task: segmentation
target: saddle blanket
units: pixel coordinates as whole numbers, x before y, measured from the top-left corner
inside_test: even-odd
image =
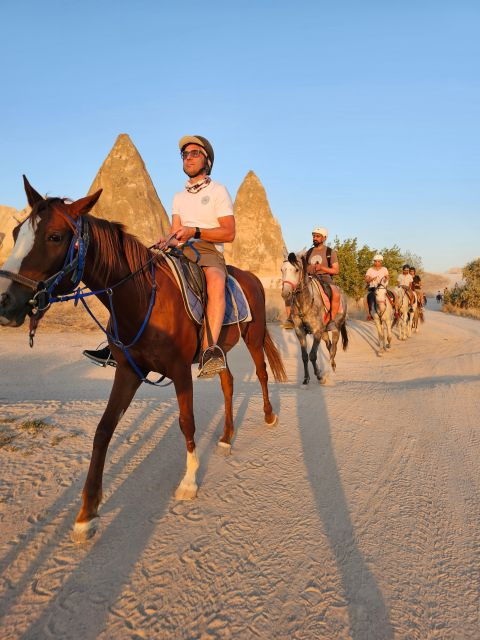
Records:
[[[312,278],[313,281],[317,287],[322,299],[325,309],[323,321],[326,325],[330,320],[330,300],[325,292],[323,287],[317,278]],[[343,302],[340,297],[340,303],[338,313],[343,313]],[[334,289],[335,287],[339,292],[339,288],[335,285],[330,285]]]
[[[203,325],[204,306],[200,294],[194,291],[188,282],[179,258],[166,254],[165,256],[166,262],[170,268],[181,291],[187,313],[194,322],[199,325]],[[235,324],[242,322],[250,322],[252,318],[249,305],[245,295],[238,281],[232,276],[228,274],[225,291],[226,307],[223,326]],[[198,269],[202,268],[194,266]]]

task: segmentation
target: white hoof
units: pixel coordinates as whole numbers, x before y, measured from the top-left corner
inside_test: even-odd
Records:
[[[83,522],[76,522],[71,535],[72,539],[75,543],[84,543],[95,535],[98,529],[99,525],[100,518],[98,516],[89,521]]]
[[[277,425],[278,423],[278,417],[275,413],[272,422],[267,422],[265,419],[265,422],[266,426],[271,427],[273,427]]]
[[[231,448],[232,448],[230,444],[220,441],[217,445],[217,454],[223,457],[227,457],[231,455]]]
[[[380,350],[377,354],[378,357],[383,357],[383,352],[381,351]]]
[[[198,486],[195,484],[187,484],[182,482],[177,489],[175,493],[175,499],[183,501],[187,500],[191,500],[197,497]]]
[[[327,376],[322,376],[318,381],[320,385],[325,385],[327,384],[328,380]]]

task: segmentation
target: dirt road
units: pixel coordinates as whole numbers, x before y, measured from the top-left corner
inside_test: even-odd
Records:
[[[173,391],[143,388],[119,426],[111,446],[106,470],[100,534],[90,543],[76,547],[69,539],[88,462],[93,433],[108,396],[112,373],[81,361],[80,349],[94,345],[91,336],[39,333],[34,351],[29,350],[24,330],[1,330],[1,401],[0,604],[0,637],[21,639],[242,639],[464,639],[480,637],[480,437],[479,433],[480,359],[480,322],[429,311],[420,333],[404,344],[394,340],[392,352],[380,360],[374,355],[372,325],[352,320],[349,352],[337,355],[337,372],[326,387],[312,383],[308,391],[300,390],[300,361],[294,334],[272,328],[283,353],[291,382],[270,387],[274,403],[280,414],[280,425],[271,431],[262,424],[261,393],[246,350],[237,348],[230,359],[236,383],[235,408],[237,433],[231,458],[219,458],[214,452],[222,421],[222,398],[217,382],[195,382],[198,449],[201,463],[200,489],[197,501],[178,503],[171,497],[184,469],[184,446],[177,422]]]

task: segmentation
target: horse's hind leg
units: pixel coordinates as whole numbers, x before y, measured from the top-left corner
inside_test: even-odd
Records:
[[[332,333],[332,340],[331,345],[329,350],[330,358],[331,365],[334,372],[336,371],[336,365],[335,358],[337,350],[337,346],[339,338],[339,333],[338,329],[335,329]]]
[[[111,438],[119,421],[127,409],[141,382],[138,376],[131,369],[119,366],[116,370],[114,381],[106,409],[97,427],[94,438],[92,454],[88,472],[82,495],[82,507],[76,519],[72,536],[76,542],[83,542],[90,538],[96,533],[98,526],[98,509],[102,496],[102,481],[104,465],[107,451]]]
[[[263,404],[265,420],[265,424],[268,426],[274,426],[278,420],[278,416],[273,412],[269,397],[268,388],[268,377],[263,346],[263,340],[259,343],[250,339],[250,330],[246,336],[245,342],[255,364],[257,377],[261,385],[263,398]]]
[[[196,481],[196,475],[199,465],[194,438],[195,426],[193,408],[193,387],[190,366],[188,369],[177,371],[177,374],[173,378],[175,386],[179,408],[179,422],[181,430],[185,438],[187,451],[186,470],[184,475],[175,493],[176,500],[189,500],[196,497],[198,488]]]
[[[231,451],[231,441],[234,433],[232,400],[233,394],[233,377],[228,367],[226,369],[222,370],[220,374],[221,385],[224,397],[225,407],[225,415],[224,432],[218,444],[217,452],[221,455],[228,456]]]

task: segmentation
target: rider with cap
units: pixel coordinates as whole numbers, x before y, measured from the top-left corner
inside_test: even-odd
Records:
[[[382,285],[387,287],[389,278],[389,273],[387,268],[383,264],[383,257],[381,254],[377,254],[372,258],[373,266],[368,269],[365,276],[365,280],[368,285],[367,302],[369,313],[369,319],[372,319],[375,312],[375,290],[377,287]]]
[[[337,253],[335,249],[325,245],[326,240],[328,236],[328,230],[323,227],[316,227],[312,232],[312,238],[313,246],[306,252],[307,272],[314,277],[321,283],[324,290],[330,301],[330,321],[332,323],[340,307],[340,293],[338,287],[332,287],[334,276],[339,274],[339,266]],[[326,327],[330,329],[336,328],[333,326]]]
[[[225,311],[225,288],[227,273],[223,252],[224,242],[233,242],[235,235],[235,223],[232,200],[226,188],[219,183],[212,180],[210,176],[214,160],[214,151],[209,141],[201,135],[182,136],[179,146],[184,172],[188,177],[184,190],[175,194],[173,201],[171,230],[168,238],[161,238],[157,244],[158,248],[175,247],[182,247],[187,243],[185,253],[202,267],[206,277],[207,293],[206,324],[204,335],[203,352],[200,362],[199,377],[211,377],[226,368],[225,356],[222,350],[217,344],[223,322]],[[88,351],[83,353],[88,357],[102,364],[112,361],[108,347],[99,351]]]

